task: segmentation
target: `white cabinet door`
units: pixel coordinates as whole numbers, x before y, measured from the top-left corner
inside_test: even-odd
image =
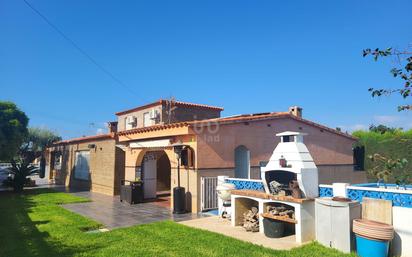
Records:
[[[332,243],[332,229],[331,210],[330,206],[325,205],[320,203],[316,203],[316,207],[315,211],[316,211],[315,217],[316,221],[316,240],[323,245],[327,247],[331,247]]]

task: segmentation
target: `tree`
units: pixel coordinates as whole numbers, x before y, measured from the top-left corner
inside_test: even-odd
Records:
[[[18,109],[16,105],[12,102],[8,102],[0,101],[0,160],[5,161],[10,161],[16,154],[19,148],[22,144],[28,132],[27,127],[29,120],[25,113]]]
[[[52,131],[48,129],[44,128],[40,128],[32,127],[28,129],[28,136],[26,140],[25,139],[25,144],[28,144],[30,148],[30,151],[33,152],[35,158],[42,156],[47,147],[51,146],[54,142],[61,140],[61,137]]]
[[[397,131],[401,131],[403,129],[399,128],[390,127],[380,124],[382,125],[377,125],[377,126],[372,124],[372,125],[369,126],[369,131],[376,132],[382,134],[389,133],[393,133]]]
[[[18,151],[17,158],[11,161],[12,167],[8,169],[13,176],[13,179],[9,183],[14,189],[15,192],[21,192],[28,179],[27,177],[33,175],[37,174],[42,171],[36,166],[31,163],[37,158],[42,157],[41,163],[44,162],[44,156],[45,149],[53,143],[61,139],[61,137],[57,135],[53,132],[47,129],[39,128],[29,128],[27,137],[25,139],[24,143],[20,147]]]
[[[11,165],[12,163],[12,167],[8,168],[8,171],[13,175],[13,179],[7,183],[12,186],[14,190],[14,192],[19,193],[23,191],[24,185],[25,185],[27,181],[27,177],[33,175],[38,174],[39,170],[39,168],[31,163],[29,159],[25,159],[18,163],[13,160],[12,159]]]
[[[371,55],[375,61],[383,57],[393,57],[393,58],[397,66],[390,70],[393,76],[401,79],[403,84],[402,87],[396,88],[382,88],[384,89],[368,88],[371,93],[372,97],[379,97],[385,95],[390,95],[396,93],[401,95],[405,100],[409,100],[412,95],[412,52],[406,51],[401,51],[396,49],[390,48],[383,50],[376,48],[375,50],[367,49],[363,49],[363,57]],[[398,111],[408,110],[412,110],[412,104],[398,105]]]

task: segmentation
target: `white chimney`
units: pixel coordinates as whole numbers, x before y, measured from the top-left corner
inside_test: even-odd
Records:
[[[263,181],[264,181],[266,192],[269,193],[268,183],[270,183],[269,178],[277,181],[282,184],[287,184],[291,179],[295,179],[298,181],[299,187],[307,198],[313,198],[318,196],[318,170],[306,146],[303,142],[303,138],[306,134],[297,132],[288,131],[281,133],[275,135],[281,137],[281,141],[274,150],[267,165],[261,168],[261,176]]]
[[[300,118],[302,118],[302,113],[303,109],[301,107],[297,106],[292,106],[290,107],[289,108],[289,113]]]

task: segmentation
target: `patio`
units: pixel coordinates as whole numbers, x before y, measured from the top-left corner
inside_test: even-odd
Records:
[[[110,229],[124,227],[129,227],[135,225],[151,223],[159,221],[171,220],[177,222],[201,218],[208,216],[209,215],[195,214],[190,213],[182,214],[173,214],[171,209],[165,206],[164,202],[168,200],[160,198],[160,199],[156,201],[131,205],[124,202],[120,202],[119,196],[109,196],[97,193],[86,191],[77,192],[69,191],[69,193],[78,196],[87,198],[91,200],[91,202],[67,204],[61,206],[64,208],[102,223],[106,228]],[[58,188],[59,191],[67,192],[67,188]]]

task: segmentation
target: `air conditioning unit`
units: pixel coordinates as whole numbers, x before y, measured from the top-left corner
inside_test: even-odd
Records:
[[[150,119],[154,120],[157,119],[157,118],[159,114],[157,110],[153,109],[149,111],[151,112],[150,113],[149,115]]]
[[[132,116],[129,116],[126,118],[127,124],[132,125],[136,123],[136,117]]]

